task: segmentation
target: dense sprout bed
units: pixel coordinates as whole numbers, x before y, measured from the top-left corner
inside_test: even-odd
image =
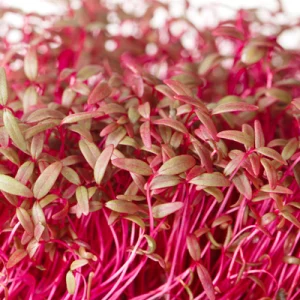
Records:
[[[141,16],[127,13],[118,6],[104,6],[95,1],[83,1],[80,10],[68,9],[62,17],[27,14],[11,9],[2,9],[0,52],[1,65],[0,74],[0,226],[0,294],[7,299],[224,299],[300,299],[299,197],[300,171],[299,130],[300,102],[300,50],[284,50],[276,40],[282,33],[299,25],[278,25],[276,19],[282,12],[274,12],[269,22],[261,21],[256,10],[238,11],[234,19],[221,22],[215,27],[200,29],[187,19],[168,17],[162,26],[153,26],[152,18],[157,9],[168,11],[168,5],[152,2]],[[21,29],[5,23],[7,13],[16,15],[24,22]],[[186,36],[192,36],[192,48],[185,45]],[[267,27],[271,34],[263,35]]]

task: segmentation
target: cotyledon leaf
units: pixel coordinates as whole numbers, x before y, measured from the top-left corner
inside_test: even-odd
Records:
[[[0,190],[1,190],[10,194],[19,196],[28,197],[30,197],[29,198],[33,196],[33,194],[31,190],[23,184],[21,183],[17,180],[9,176],[2,174],[0,174]]]
[[[36,181],[36,182],[33,189],[33,193],[35,198],[40,199],[47,195],[47,194],[51,189],[55,183],[61,171],[63,166],[61,162],[54,162],[45,169],[40,175]]]
[[[172,158],[168,160],[162,165],[158,171],[159,174],[164,175],[176,175],[184,172],[190,169],[196,164],[196,160],[190,155],[180,155]]]

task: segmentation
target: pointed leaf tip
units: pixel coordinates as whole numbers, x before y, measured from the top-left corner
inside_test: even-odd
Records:
[[[209,300],[215,300],[216,298],[214,293],[214,289],[213,285],[212,280],[209,273],[205,267],[201,264],[198,264],[197,267],[197,273],[204,290]]]
[[[230,184],[230,182],[222,173],[216,172],[212,173],[205,173],[198,176],[189,181],[192,182],[190,183],[197,185],[211,187],[228,187]]]
[[[27,148],[27,145],[24,137],[21,131],[18,123],[16,118],[15,118],[10,110],[6,109],[5,109],[3,113],[3,122],[8,134],[14,143],[18,148],[24,152],[26,152]]]
[[[112,159],[112,164],[117,167],[124,170],[141,175],[145,176],[149,176],[152,175],[152,170],[148,164],[143,161],[137,159],[125,158],[117,158],[113,160]]]
[[[33,81],[36,79],[38,72],[38,63],[36,51],[34,48],[29,48],[25,56],[24,61],[24,70],[25,74],[29,80]]]
[[[199,244],[195,235],[193,234],[189,235],[188,234],[186,241],[188,250],[190,255],[194,261],[199,261],[201,258],[201,252]]]
[[[83,215],[87,216],[89,213],[89,199],[88,192],[87,188],[83,186],[78,186],[76,190],[76,197],[78,204],[78,208]]]
[[[133,214],[139,210],[139,208],[135,203],[124,200],[112,200],[105,203],[105,206],[115,212],[122,213]]]
[[[92,105],[108,97],[109,97],[112,92],[112,90],[109,85],[105,82],[101,82],[96,85],[96,86],[92,91],[88,99],[88,104]]]
[[[159,174],[164,175],[176,175],[184,172],[190,169],[196,164],[196,160],[190,155],[182,155],[171,158],[162,165],[158,171]]]
[[[112,145],[108,145],[103,151],[98,158],[96,162],[94,170],[94,174],[95,182],[99,185],[101,182],[104,176],[106,169],[111,158],[112,154],[114,150],[114,146]]]
[[[170,203],[166,203],[157,205],[152,208],[152,213],[154,218],[163,218],[179,210],[183,207],[183,203],[181,202],[172,202]]]
[[[17,264],[26,257],[28,253],[23,249],[17,249],[10,257],[6,265],[7,269],[14,267]]]
[[[61,162],[54,162],[45,169],[40,175],[36,181],[36,182],[33,188],[33,193],[35,198],[40,199],[45,196],[47,195],[47,194],[52,188],[61,172],[63,165]]]
[[[76,285],[76,281],[72,271],[68,271],[66,275],[66,280],[67,290],[70,295],[73,295],[75,293]]]
[[[21,183],[17,180],[9,176],[2,174],[0,174],[0,190],[1,190],[10,194],[20,196],[31,198],[33,195],[32,191],[27,187]]]
[[[7,80],[5,69],[2,67],[0,67],[0,104],[2,105],[6,105],[8,99],[8,95]]]

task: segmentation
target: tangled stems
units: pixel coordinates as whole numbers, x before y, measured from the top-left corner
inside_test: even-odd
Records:
[[[300,155],[299,140],[300,85],[298,72],[300,65],[299,50],[284,49],[279,42],[283,33],[299,27],[297,20],[281,25],[276,20],[284,11],[269,12],[269,21],[260,20],[260,9],[237,11],[235,17],[208,28],[201,28],[185,17],[172,17],[170,5],[158,2],[144,3],[140,11],[129,11],[121,5],[85,0],[77,10],[69,3],[63,16],[41,16],[3,7],[3,35],[0,45],[0,230],[0,294],[5,299],[147,299],[297,299],[299,295],[299,216]],[[15,14],[23,20],[22,29],[5,23],[5,14]],[[158,11],[165,11],[167,18],[157,29],[154,20]],[[215,7],[197,9],[186,2],[185,15]],[[194,44],[191,48],[184,43],[190,35]],[[10,37],[14,31],[21,37],[16,42]]]

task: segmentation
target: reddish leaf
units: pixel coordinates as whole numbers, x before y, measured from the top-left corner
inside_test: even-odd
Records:
[[[196,110],[196,114],[198,118],[205,127],[213,139],[216,140],[217,138],[217,131],[215,126],[210,116],[202,111]]]
[[[253,143],[251,139],[246,135],[242,132],[234,130],[227,130],[225,131],[219,132],[217,135],[219,138],[231,140],[242,144],[247,146],[251,146]]]
[[[255,120],[254,124],[255,136],[255,147],[257,148],[264,147],[265,145],[265,141],[264,134],[262,129],[261,124],[258,120]]]
[[[157,119],[159,120],[155,120],[151,123],[158,125],[164,125],[178,131],[182,133],[187,134],[188,132],[187,128],[180,122],[176,120],[170,119]]]
[[[140,133],[143,143],[145,146],[145,147],[150,149],[152,145],[151,136],[150,127],[150,123],[151,122],[147,121],[143,123],[140,128]]]
[[[192,97],[193,95],[191,91],[188,87],[181,83],[181,82],[170,79],[166,79],[165,81],[164,79],[164,83],[168,85],[177,95],[183,95],[190,96]]]
[[[186,241],[188,250],[190,255],[194,261],[199,261],[201,257],[201,252],[199,244],[195,235],[193,233],[192,235],[188,235]]]
[[[109,145],[109,146],[105,148],[98,158],[96,162],[94,170],[94,174],[95,182],[99,185],[101,182],[103,178],[107,167],[112,155],[114,148],[114,146],[113,145]]]
[[[88,104],[94,104],[108,97],[109,97],[112,92],[112,90],[106,82],[101,82],[96,85],[96,86],[92,91],[88,99]]]
[[[209,273],[205,267],[201,264],[197,264],[197,273],[204,290],[209,300],[215,300],[216,298],[214,293],[214,289],[213,285],[212,280]]]
[[[148,164],[142,161],[137,159],[123,158],[119,158],[112,160],[112,164],[117,167],[124,170],[141,175],[145,176],[149,176],[152,175],[152,171]]]
[[[254,111],[258,109],[258,107],[254,105],[249,104],[244,102],[240,102],[236,103],[227,103],[216,105],[218,106],[214,108],[212,112],[213,115],[226,113],[231,112],[250,111]]]

